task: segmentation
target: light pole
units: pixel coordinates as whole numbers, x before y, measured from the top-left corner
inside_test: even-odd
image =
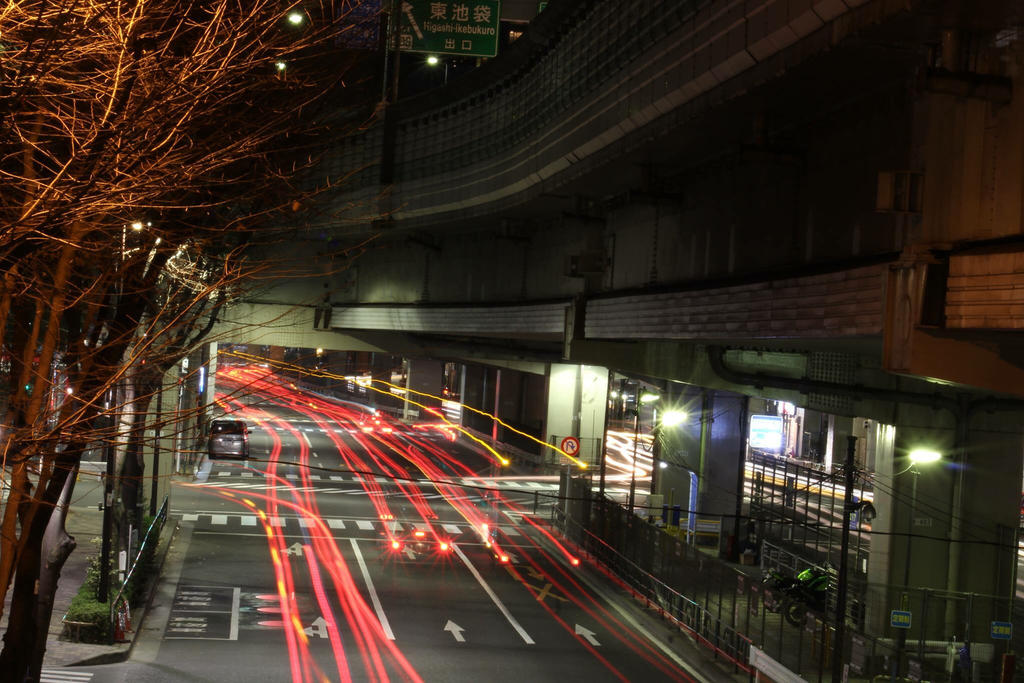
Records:
[[[688,418],[687,412],[678,410],[668,409],[657,415],[652,433],[653,440],[652,453],[651,494],[658,493],[658,483],[660,479],[660,469],[664,469],[668,465],[661,458],[661,447],[666,428],[675,427],[685,422]]]
[[[637,448],[639,440],[639,400],[634,411],[634,442],[633,446],[630,483],[628,502],[628,511],[632,514],[634,510],[635,502],[636,476],[636,470]]]
[[[909,586],[912,555],[914,517],[916,509],[917,489],[919,472],[916,466],[920,464],[934,463],[941,459],[941,454],[937,451],[925,448],[916,448],[909,453],[910,465],[908,469],[913,476],[911,491],[911,499],[907,523],[906,552],[903,581],[903,590],[900,607],[905,609],[909,600]],[[892,679],[896,681],[902,672],[902,662],[906,649],[907,629],[900,629],[899,642],[899,655],[896,659],[895,668]],[[920,625],[922,636],[924,624]]]

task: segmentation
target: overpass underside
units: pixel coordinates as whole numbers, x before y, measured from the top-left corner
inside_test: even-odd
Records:
[[[554,367],[585,365],[674,387],[677,396],[707,394],[722,402],[723,451],[742,447],[748,416],[737,396],[769,399],[893,429],[874,466],[887,488],[873,532],[871,581],[1005,596],[1012,593],[1020,495],[1024,384],[1024,18],[1014,2],[839,0],[782,0],[639,3],[628,12],[617,1],[551,3],[510,50],[465,81],[397,105],[361,136],[339,142],[313,183],[349,176],[332,209],[295,226],[297,232],[329,233],[333,244],[361,244],[358,258],[342,262],[322,241],[294,246],[304,279],[283,278],[265,300],[301,303],[304,323],[323,348],[371,350],[477,366],[542,368],[549,407]],[[943,453],[942,467],[910,476],[908,454],[923,445]],[[923,537],[913,563],[906,537]],[[916,525],[924,500],[929,507],[927,528]]]

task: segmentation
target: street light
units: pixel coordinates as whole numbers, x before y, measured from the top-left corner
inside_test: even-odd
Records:
[[[901,601],[901,609],[907,609],[912,553],[914,517],[916,510],[917,489],[919,471],[916,465],[934,463],[941,460],[941,452],[926,448],[917,448],[910,451],[908,455],[911,464],[904,472],[908,471],[913,475],[911,491],[911,500],[907,522],[906,551],[903,581],[903,591]],[[900,629],[899,646],[899,655],[896,659],[895,666],[895,677],[901,676],[902,661],[906,648],[907,628]]]
[[[427,57],[426,62],[429,67],[434,67],[443,61],[436,55],[431,55]],[[443,66],[442,85],[446,85],[448,77],[448,62],[444,60]]]
[[[689,415],[684,411],[672,409],[667,409],[656,417],[655,425],[653,431],[652,457],[651,494],[657,493],[657,485],[660,479],[660,469],[665,469],[669,463],[660,460],[661,443],[664,427],[675,427],[686,422]]]
[[[660,424],[666,427],[676,426],[686,421],[688,417],[687,413],[683,411],[671,410],[667,410],[661,415]]]

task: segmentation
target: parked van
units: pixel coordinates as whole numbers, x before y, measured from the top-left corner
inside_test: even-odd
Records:
[[[249,457],[248,428],[244,420],[230,419],[215,419],[211,421],[208,454],[211,459],[226,458],[240,458],[245,459]]]

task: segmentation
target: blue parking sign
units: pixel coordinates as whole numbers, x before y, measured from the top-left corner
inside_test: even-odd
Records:
[[[1010,640],[1012,637],[1012,623],[1008,622],[992,621],[991,624],[990,634],[992,639],[1001,640]]]
[[[908,629],[911,627],[912,615],[911,611],[895,610],[891,610],[890,621],[891,626],[897,628]]]

